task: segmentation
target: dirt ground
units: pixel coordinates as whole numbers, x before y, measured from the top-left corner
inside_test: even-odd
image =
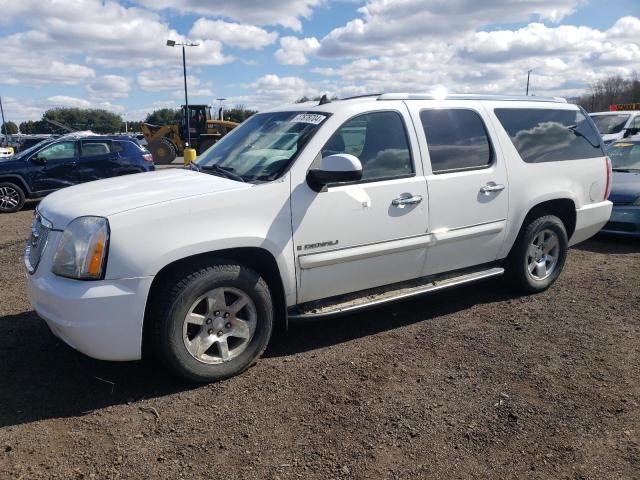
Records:
[[[564,273],[554,287],[539,296],[515,296],[501,281],[492,281],[332,321],[296,326],[273,340],[263,359],[241,376],[212,385],[196,387],[179,382],[155,365],[104,363],[85,358],[55,339],[31,308],[26,297],[21,256],[33,211],[0,216],[0,478],[222,478],[291,479],[534,478],[607,479],[640,478],[640,242],[598,238],[572,249]]]

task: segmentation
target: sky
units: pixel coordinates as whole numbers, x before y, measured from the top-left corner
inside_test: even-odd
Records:
[[[525,94],[527,71],[532,69],[530,89],[534,95],[575,96],[585,92],[591,82],[613,74],[629,78],[640,71],[640,0],[215,0],[0,0],[0,91],[7,121],[38,120],[46,109],[57,107],[107,108],[130,120],[141,120],[153,109],[178,106],[184,102],[181,49],[166,47],[166,39],[195,42],[200,46],[186,48],[190,103],[218,105],[217,98],[226,98],[225,107],[241,106],[261,110],[290,103],[303,96],[336,95],[340,97],[379,92],[429,92]]]

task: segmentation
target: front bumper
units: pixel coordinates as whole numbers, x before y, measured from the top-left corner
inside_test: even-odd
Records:
[[[570,239],[569,244],[571,246],[588,239],[600,231],[609,219],[611,215],[613,203],[609,201],[604,201],[596,203],[590,204],[576,210],[576,224],[574,232]]]
[[[608,234],[640,238],[640,206],[635,206],[629,205],[627,206],[614,206],[610,218],[601,231],[601,233]]]
[[[39,316],[44,319],[54,334],[75,349],[91,357],[102,360],[123,361],[137,360],[141,359],[142,341],[142,330],[146,301],[153,277],[95,281],[78,281],[56,276],[51,271],[52,252],[57,245],[60,233],[53,231],[40,264],[34,274],[27,274],[27,288],[29,300]]]

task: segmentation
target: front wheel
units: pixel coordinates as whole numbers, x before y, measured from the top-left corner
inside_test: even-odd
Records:
[[[526,293],[535,293],[543,291],[550,287],[560,275],[566,259],[568,247],[568,239],[564,224],[558,217],[551,215],[546,215],[533,220],[525,226],[519,235],[507,261],[507,270],[518,289]]]
[[[265,349],[271,336],[273,321],[273,311],[271,295],[266,282],[253,270],[238,264],[219,264],[174,279],[175,283],[169,292],[155,320],[155,348],[157,356],[167,367],[185,379],[195,382],[209,382],[224,379],[240,373],[253,364]]]
[[[0,213],[11,213],[19,211],[25,203],[25,195],[22,189],[13,183],[4,183],[0,183]]]

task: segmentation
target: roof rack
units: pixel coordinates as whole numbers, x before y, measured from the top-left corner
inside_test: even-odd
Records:
[[[505,101],[527,101],[544,102],[567,103],[566,99],[559,97],[525,96],[523,95],[505,95],[483,94],[448,94],[443,96],[431,94],[397,93],[386,93],[378,96],[377,100],[482,100]]]

